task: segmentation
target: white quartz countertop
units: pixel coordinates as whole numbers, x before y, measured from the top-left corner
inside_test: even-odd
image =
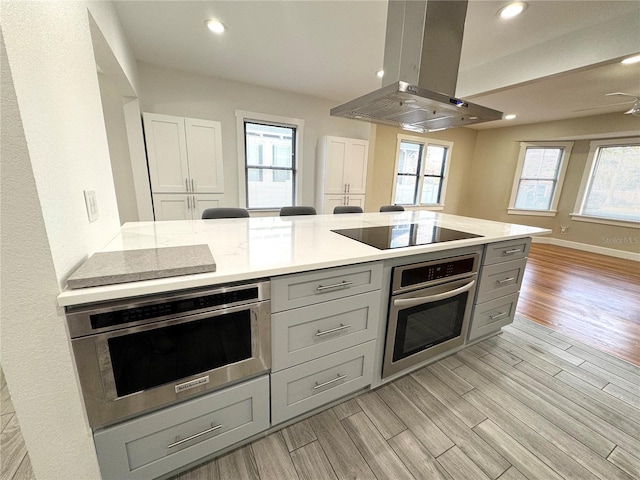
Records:
[[[331,267],[446,250],[550,233],[548,229],[497,222],[425,211],[407,211],[402,212],[282,217],[277,216],[234,219],[147,222],[126,223],[122,227],[120,233],[101,250],[105,252],[205,244],[209,246],[217,267],[215,272],[194,274],[125,283],[114,285],[64,290],[58,297],[59,306],[70,306],[261,278]],[[410,224],[417,223],[422,228],[437,226],[476,234],[482,237],[418,246],[380,250],[331,231],[337,229]]]

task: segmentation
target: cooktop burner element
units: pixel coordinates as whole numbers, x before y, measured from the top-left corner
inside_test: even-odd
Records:
[[[333,230],[331,231],[374,247],[380,249],[389,249],[421,245],[465,239],[482,237],[483,236],[436,226],[412,223],[408,224]]]

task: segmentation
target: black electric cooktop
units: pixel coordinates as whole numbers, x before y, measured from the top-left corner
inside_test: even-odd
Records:
[[[380,249],[390,249],[452,241],[465,239],[482,237],[483,236],[431,225],[412,224],[408,224],[387,226],[379,226],[347,229],[331,230],[334,232],[374,247]]]

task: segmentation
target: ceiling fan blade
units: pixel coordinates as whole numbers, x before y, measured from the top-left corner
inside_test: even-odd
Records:
[[[595,110],[610,107],[632,103],[633,103],[633,100],[629,100],[627,101],[611,104],[603,105],[581,109],[575,110],[571,112],[579,112],[591,110]]]

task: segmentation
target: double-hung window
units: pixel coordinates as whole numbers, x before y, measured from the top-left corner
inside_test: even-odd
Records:
[[[590,149],[580,189],[578,194],[575,212],[572,216],[574,220],[592,221],[613,224],[640,226],[640,137],[620,140],[595,141],[590,143]]]
[[[555,216],[565,174],[573,143],[569,142],[520,142],[520,152],[508,212],[512,214]]]
[[[396,163],[396,173],[393,194],[394,204],[409,206],[422,206],[442,208],[444,204],[448,171],[453,144],[449,142],[432,140],[421,137],[417,137],[399,134],[398,137]]]
[[[301,146],[299,141],[304,123],[302,120],[241,111],[236,111],[239,141],[238,147],[239,157],[243,158],[240,189],[243,194],[247,209],[279,209],[284,206],[295,205],[297,194],[297,181],[299,174],[297,159]]]

